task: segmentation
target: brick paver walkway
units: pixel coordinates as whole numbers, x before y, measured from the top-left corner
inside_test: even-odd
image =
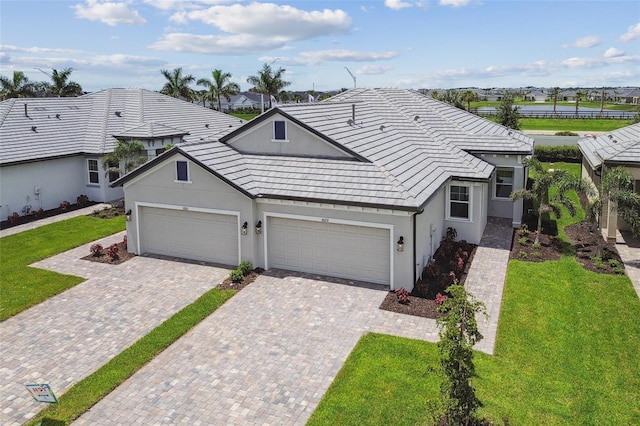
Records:
[[[625,232],[622,234],[617,230],[616,248],[625,266],[625,271],[638,295],[640,298],[640,238],[633,238],[629,232]]]
[[[102,264],[79,259],[88,254],[90,244],[83,246],[39,262],[32,266],[85,277],[86,281],[44,302],[0,323],[0,424],[7,426],[21,424],[42,408],[44,404],[35,403],[23,386],[28,383],[49,383],[58,396],[74,384],[94,371],[179,310],[222,281],[230,271],[226,269],[168,261],[153,258],[137,257],[118,265]],[[103,246],[122,240],[123,232],[101,240]]]

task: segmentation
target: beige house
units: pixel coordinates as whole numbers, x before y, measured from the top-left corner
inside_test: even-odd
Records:
[[[626,168],[635,177],[635,190],[640,194],[640,122],[608,133],[586,137],[579,140],[578,145],[583,155],[582,168],[582,176],[594,184],[599,190],[602,177],[612,168],[621,166]],[[615,240],[617,230],[627,230],[628,226],[615,213],[615,205],[608,205],[602,219],[601,227],[603,228],[607,239]]]
[[[508,218],[517,228],[522,215],[522,202],[511,203],[509,193],[526,185],[526,171],[521,161],[533,152],[534,139],[411,90],[379,89],[354,89],[317,103],[278,106],[220,137],[177,146],[113,183],[122,186],[132,219],[127,224],[129,249],[139,254],[152,253],[234,266],[245,259],[257,267],[307,272],[379,284],[391,289],[404,287],[410,290],[449,226],[457,229],[458,237],[478,244],[489,216]]]

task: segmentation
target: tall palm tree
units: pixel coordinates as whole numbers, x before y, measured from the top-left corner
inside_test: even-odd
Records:
[[[171,72],[167,70],[161,70],[162,75],[167,79],[167,81],[160,92],[166,95],[178,98],[182,98],[188,101],[192,101],[195,97],[194,90],[188,86],[196,80],[191,74],[183,75],[182,68],[180,67],[175,69]]]
[[[534,183],[530,189],[520,189],[511,193],[510,198],[512,202],[521,199],[530,200],[537,204],[537,224],[536,237],[534,243],[539,243],[539,238],[542,227],[542,217],[547,213],[553,212],[559,219],[562,213],[560,206],[565,206],[572,217],[577,213],[577,206],[575,202],[568,197],[568,191],[571,190],[589,192],[589,186],[579,178],[564,170],[560,170],[550,171],[545,168],[540,161],[535,158],[528,158],[523,161],[523,165],[532,170]],[[550,199],[550,188],[556,187],[557,191],[554,197]]]
[[[147,161],[147,154],[143,144],[138,140],[134,140],[130,141],[118,141],[116,146],[113,151],[103,157],[103,167],[106,171],[106,176],[112,176],[115,178],[109,180],[112,181],[116,178],[127,173]]]
[[[474,101],[477,101],[478,99],[477,93],[471,90],[466,90],[466,91],[462,93],[461,98],[463,101],[467,103],[467,111],[470,111],[470,103]]]
[[[579,116],[579,102],[586,97],[586,93],[582,91],[577,91],[575,95],[575,115],[577,119]]]
[[[13,98],[33,97],[36,96],[36,92],[34,84],[26,77],[22,71],[14,71],[12,78],[2,75],[0,79],[1,88],[0,92],[0,96],[2,100]]]
[[[59,71],[56,69],[52,69],[52,74],[50,75],[52,82],[47,88],[47,93],[60,97],[75,97],[83,94],[82,87],[77,83],[72,81],[68,81],[70,75],[74,70],[71,68],[66,68]]]
[[[212,80],[202,78],[197,81],[197,84],[205,87],[211,105],[217,100],[218,111],[221,111],[221,98],[225,97],[228,102],[231,100],[231,96],[238,94],[240,90],[240,86],[237,83],[229,81],[233,74],[217,69],[212,70]]]
[[[277,71],[272,70],[271,66],[265,63],[257,75],[251,76],[247,78],[247,82],[253,85],[252,91],[267,95],[269,98],[269,107],[272,108],[272,96],[275,98],[283,88],[288,86],[292,83],[283,80],[283,75],[286,70],[280,67]]]
[[[558,87],[554,87],[554,88],[549,91],[551,92],[549,92],[553,101],[553,110],[554,116],[556,113],[556,108],[557,104],[558,96],[560,93],[561,89]]]

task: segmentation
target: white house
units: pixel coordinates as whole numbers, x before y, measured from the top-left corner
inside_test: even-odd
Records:
[[[63,200],[75,203],[79,195],[84,194],[94,201],[109,202],[123,197],[122,188],[109,186],[119,176],[107,176],[102,165],[103,155],[111,153],[118,140],[141,140],[150,159],[164,151],[166,145],[211,140],[243,123],[239,119],[151,91],[136,89],[109,89],[75,98],[27,98],[11,99],[0,102],[0,218],[5,219],[14,212],[22,215],[41,209],[46,210],[58,207]]]
[[[526,172],[521,160],[533,153],[534,139],[411,90],[353,89],[319,103],[286,105],[272,109],[215,141],[183,144],[159,156],[113,183],[124,187],[126,206],[133,211],[127,226],[129,249],[139,254],[152,253],[231,265],[247,260],[257,267],[302,271],[411,289],[448,228],[455,227],[459,238],[478,244],[489,216],[509,218],[515,228],[521,224],[522,204],[509,201],[509,193],[526,185]]]

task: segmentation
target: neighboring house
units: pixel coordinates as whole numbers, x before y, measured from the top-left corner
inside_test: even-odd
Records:
[[[229,101],[224,97],[221,98],[221,107],[222,111],[252,110],[265,110],[269,108],[269,96],[251,92],[241,92],[236,95],[231,96]]]
[[[94,201],[109,202],[123,197],[122,188],[110,186],[110,182],[118,179],[118,174],[107,176],[102,164],[103,155],[111,153],[118,140],[141,140],[150,159],[164,151],[166,145],[217,139],[222,129],[226,132],[244,123],[239,119],[151,91],[136,89],[110,89],[74,98],[30,98],[10,99],[0,103],[0,217],[4,220],[14,212],[23,215],[41,209],[47,210],[57,207],[64,201],[75,203],[79,195],[84,194]]]
[[[640,104],[640,88],[624,88],[619,90],[621,91],[614,94],[616,102],[620,103],[629,104]]]
[[[524,100],[526,101],[530,101],[544,103],[547,99],[549,94],[545,92],[544,89],[532,89],[529,93],[524,94]]]
[[[635,191],[640,193],[640,122],[605,134],[595,135],[579,139],[578,145],[583,155],[582,166],[582,176],[594,184],[599,189],[603,174],[612,168],[620,166],[624,167],[635,177]],[[612,206],[607,206],[601,220],[601,227],[606,229],[607,239],[615,239],[617,229],[628,229],[627,225],[615,214],[610,214]]]
[[[124,187],[127,208],[133,211],[127,226],[129,249],[139,254],[152,253],[231,265],[247,259],[256,267],[302,271],[411,289],[449,227],[456,228],[459,238],[478,244],[489,216],[508,218],[515,228],[521,224],[522,202],[511,203],[509,193],[526,185],[526,171],[521,161],[533,152],[534,139],[411,90],[353,89],[319,103],[286,105],[272,109],[216,141],[183,144],[144,165],[113,183]]]

